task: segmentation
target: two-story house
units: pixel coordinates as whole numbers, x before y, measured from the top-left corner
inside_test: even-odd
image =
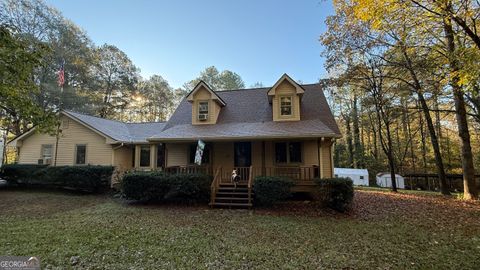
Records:
[[[214,91],[204,82],[200,82],[181,102],[169,120],[164,123],[126,123],[65,111],[61,112],[61,134],[58,139],[54,136],[36,133],[34,129],[11,141],[18,148],[18,163],[46,163],[58,165],[76,165],[91,164],[114,165],[119,171],[131,169],[147,170],[158,169],[170,172],[195,171],[208,173],[216,176],[217,182],[230,182],[231,170],[236,169],[242,180],[248,181],[259,175],[272,175],[287,176],[296,181],[298,191],[308,187],[316,177],[327,178],[333,176],[332,150],[334,139],[341,136],[339,130],[325,98],[322,87],[318,84],[300,85],[285,74],[272,87],[221,91]],[[199,139],[206,143],[201,165],[194,164],[196,148]]]

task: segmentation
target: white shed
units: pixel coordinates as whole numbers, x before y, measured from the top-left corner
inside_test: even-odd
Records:
[[[392,185],[391,176],[389,172],[384,172],[386,173],[378,173],[376,176],[376,182],[378,186],[383,187],[392,187]],[[405,187],[404,179],[401,175],[395,174],[397,188],[404,189]]]
[[[363,186],[368,186],[369,184],[369,174],[367,169],[362,169],[342,168],[334,168],[334,173],[335,177],[337,177],[350,178],[353,182],[354,185]]]

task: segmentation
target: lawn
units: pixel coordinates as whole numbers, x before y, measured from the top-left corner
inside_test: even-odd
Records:
[[[0,255],[39,255],[44,268],[137,269],[169,269],[173,268],[200,269],[331,269],[405,269],[477,269],[480,264],[480,204],[463,202],[453,198],[444,199],[439,196],[406,193],[394,194],[377,190],[357,190],[353,210],[347,214],[336,214],[329,211],[316,210],[310,202],[293,202],[269,210],[259,209],[253,211],[212,209],[202,206],[193,207],[153,206],[132,205],[107,196],[79,195],[58,192],[36,191],[0,190]]]

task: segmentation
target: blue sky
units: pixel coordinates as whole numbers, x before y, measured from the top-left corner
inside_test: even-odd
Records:
[[[167,1],[153,0],[80,0],[75,1],[61,0],[47,0],[48,4],[60,10],[64,16],[70,19],[86,31],[96,45],[107,43],[115,45],[125,52],[140,69],[142,76],[147,77],[153,74],[160,74],[174,87],[180,87],[183,83],[197,77],[200,71],[209,66],[214,65],[220,70],[227,69],[238,73],[248,86],[260,81],[266,86],[273,84],[283,73],[287,73],[297,80],[307,83],[313,83],[326,75],[321,56],[322,48],[318,38],[326,29],[324,19],[334,12],[330,1],[314,0],[239,0],[235,1],[217,0],[188,1],[184,0]]]

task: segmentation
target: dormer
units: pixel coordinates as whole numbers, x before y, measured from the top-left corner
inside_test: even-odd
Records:
[[[192,104],[192,125],[216,124],[221,108],[227,105],[204,81],[200,81],[191,92],[187,95],[186,99]]]
[[[304,93],[304,89],[297,83],[286,74],[284,74],[272,87],[268,92],[268,96],[269,100],[272,105],[273,121],[299,121],[301,118],[301,109],[300,107],[301,103],[301,99]]]

